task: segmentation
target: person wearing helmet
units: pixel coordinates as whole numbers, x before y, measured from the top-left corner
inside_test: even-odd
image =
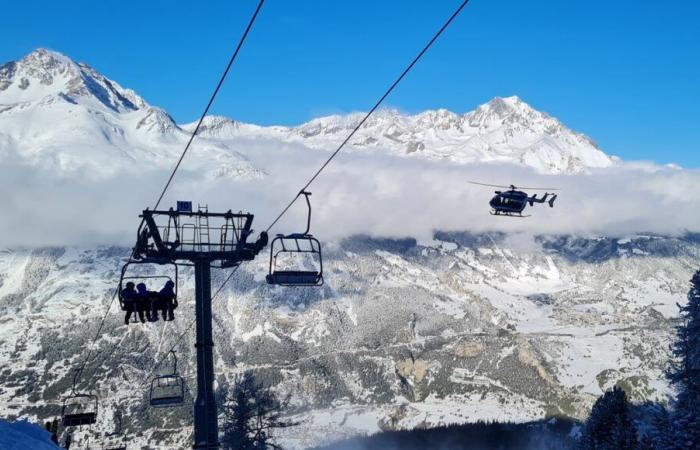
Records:
[[[144,283],[140,283],[136,285],[137,295],[136,301],[138,314],[141,321],[143,324],[147,320],[150,322],[159,320],[156,315],[154,318],[151,312],[151,308],[153,297],[153,293],[149,291]]]
[[[138,294],[136,290],[133,282],[127,282],[125,288],[121,291],[121,295],[126,313],[124,321],[127,326],[130,321],[132,314],[137,312],[137,298]]]
[[[174,309],[177,308],[177,301],[174,289],[176,284],[172,280],[168,280],[158,294],[157,300],[154,304],[152,314],[157,318],[157,310],[160,310],[164,321],[170,321],[174,320]]]

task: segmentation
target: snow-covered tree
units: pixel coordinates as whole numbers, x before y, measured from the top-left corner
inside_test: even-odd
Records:
[[[223,427],[224,432],[221,444],[224,449],[239,450],[256,450],[279,449],[281,448],[273,442],[272,432],[276,429],[285,428],[297,424],[282,418],[283,413],[286,408],[288,401],[279,399],[272,391],[256,381],[252,373],[246,372],[235,384],[231,392],[227,394],[222,409],[224,418]]]
[[[672,348],[675,359],[669,372],[669,380],[676,386],[677,395],[671,417],[672,438],[669,443],[669,449],[692,449],[700,448],[700,271],[696,271],[691,280],[691,288],[688,294],[688,303],[684,306],[679,305],[681,322],[676,329],[677,338]]]
[[[637,446],[637,431],[631,416],[629,404],[625,392],[616,386],[611,390],[607,391],[597,400],[583,429],[578,448],[580,450],[635,450]]]

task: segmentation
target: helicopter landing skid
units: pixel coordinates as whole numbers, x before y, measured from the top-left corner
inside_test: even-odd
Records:
[[[532,217],[529,215],[524,215],[517,213],[498,212],[490,211],[490,214],[494,216],[510,217],[515,218],[525,218]]]

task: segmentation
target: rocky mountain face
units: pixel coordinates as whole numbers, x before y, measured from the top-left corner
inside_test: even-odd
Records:
[[[583,418],[597,395],[619,382],[635,401],[663,401],[668,390],[663,374],[678,301],[682,303],[700,252],[700,243],[691,237],[636,236],[626,239],[558,237],[517,238],[505,235],[437,234],[433,241],[383,240],[357,237],[326,246],[326,285],[319,289],[270,287],[264,283],[265,258],[243,266],[215,304],[217,380],[221,390],[243,371],[251,370],[283,396],[291,395],[290,415],[302,423],[280,437],[289,448],[304,448],[338,438],[386,429],[486,420],[524,420],[556,415]],[[89,344],[118,277],[119,267],[127,248],[54,248],[39,250],[7,250],[0,257],[0,360],[0,401],[4,415],[44,419],[59,413],[60,399],[69,392],[73,373],[91,344],[96,351],[78,387],[98,394],[101,410],[97,431],[111,431],[114,411],[121,410],[131,437],[138,443],[158,448],[187,448],[190,431],[191,390],[185,407],[171,410],[150,410],[146,405],[153,365],[189,325],[193,314],[192,272],[180,272],[180,305],[175,322],[125,326],[115,304],[97,342]],[[191,331],[178,346],[180,370],[192,391],[196,389]],[[214,287],[227,275],[218,271],[214,280]],[[169,371],[167,362],[156,373]]]
[[[18,61],[10,62],[0,67],[0,157],[69,174],[78,172],[97,178],[116,176],[123,170],[141,170],[139,166],[159,167],[171,164],[188,139],[195,124],[178,126],[164,110],[150,105],[133,91],[122,87],[85,64],[76,62],[59,53],[40,48]],[[373,115],[351,142],[350,151],[381,151],[395,155],[449,161],[463,164],[488,162],[524,165],[543,173],[574,173],[613,165],[614,161],[585,136],[570,130],[553,118],[532,108],[517,97],[495,99],[470,112],[460,115],[444,110],[428,111],[415,115],[407,115],[391,110],[382,110]],[[362,118],[361,112],[343,116],[322,117],[295,127],[265,127],[241,123],[222,117],[208,117],[200,130],[197,145],[198,158],[191,162],[193,169],[200,169],[209,177],[225,176],[246,179],[266,176],[264,167],[255,167],[244,152],[251,139],[265,142],[272,147],[293,143],[327,151],[333,151]]]

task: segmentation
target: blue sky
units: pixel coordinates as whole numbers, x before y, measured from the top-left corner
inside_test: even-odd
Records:
[[[386,105],[411,113],[442,107],[462,113],[496,96],[518,95],[533,106],[561,119],[565,124],[592,137],[607,152],[628,159],[648,159],[663,163],[674,162],[687,167],[700,167],[700,1],[596,0],[581,2],[554,0],[472,0],[460,17],[392,95]],[[387,0],[377,1],[268,0],[212,111],[246,122],[294,125],[323,114],[367,110],[460,1]],[[89,1],[55,2],[28,0],[2,4],[3,24],[0,28],[0,61],[17,59],[37,47],[48,47],[87,63],[171,113],[178,122],[192,121],[199,115],[257,1],[253,0],[192,2],[162,1]]]

